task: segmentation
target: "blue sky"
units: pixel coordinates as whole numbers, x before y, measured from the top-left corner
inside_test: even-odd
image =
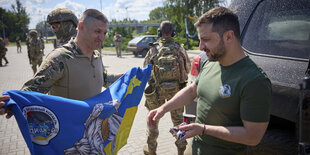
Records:
[[[102,7],[102,12],[110,19],[108,20],[114,19],[121,20],[127,17],[127,16],[132,19],[143,20],[147,20],[150,11],[155,8],[163,5],[164,0],[20,0],[21,4],[26,7],[26,11],[30,17],[30,21],[29,28],[35,28],[36,24],[46,18],[49,12],[56,8],[67,8],[73,11],[77,15],[78,19],[84,10],[89,8],[96,9],[100,11]],[[15,4],[15,0],[0,0],[0,7],[11,10],[11,5]]]

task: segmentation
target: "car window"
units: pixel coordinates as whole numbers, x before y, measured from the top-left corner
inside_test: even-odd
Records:
[[[139,36],[135,38],[130,41],[129,43],[138,43],[142,38],[143,40],[144,36]]]
[[[149,41],[151,42],[155,42],[155,38],[153,37],[149,37]]]
[[[143,43],[147,43],[154,42],[154,39],[151,37],[147,37],[142,40]]]
[[[310,55],[310,0],[265,0],[259,5],[254,13],[252,18],[248,26],[243,33],[242,40],[242,44],[245,49],[251,52],[265,54],[298,58],[303,58],[308,59]]]
[[[141,42],[141,43],[146,44],[147,42],[147,38],[145,37]]]
[[[238,15],[239,20],[240,30],[243,30],[244,27],[247,21],[247,20],[250,16],[252,11],[256,6],[259,2],[258,0],[233,0],[232,2],[231,0],[231,5],[229,7],[230,11],[231,10]]]
[[[150,42],[155,42],[155,41],[154,37],[149,37],[148,40]]]

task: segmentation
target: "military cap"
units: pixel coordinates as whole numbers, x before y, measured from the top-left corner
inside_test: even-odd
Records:
[[[78,20],[74,13],[70,10],[66,8],[58,8],[54,10],[48,14],[47,18],[47,22],[50,24],[60,22],[68,21],[72,21],[72,22],[76,28],[78,24]]]

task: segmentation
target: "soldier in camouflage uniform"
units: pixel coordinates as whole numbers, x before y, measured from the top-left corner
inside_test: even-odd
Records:
[[[0,67],[4,66],[3,65],[2,62],[2,59],[4,59],[7,65],[9,63],[6,57],[5,57],[7,50],[6,46],[5,48],[5,43],[3,39],[0,37]]]
[[[186,52],[184,48],[178,43],[174,41],[173,37],[175,33],[172,23],[168,21],[165,21],[161,23],[158,33],[160,40],[152,45],[145,58],[144,65],[151,64],[153,65],[152,75],[148,83],[150,85],[146,88],[145,93],[146,101],[145,105],[149,111],[159,107],[167,100],[171,99],[179,90],[186,86],[187,76],[189,72],[190,68],[190,61]],[[158,127],[158,122],[156,122],[155,129],[147,125],[147,143],[148,145],[144,147],[144,153],[152,155],[156,154],[157,142],[157,138],[159,134]],[[184,107],[171,111],[171,118],[174,126],[180,125],[183,121],[183,117]],[[182,142],[176,141],[175,143],[178,149],[178,154],[183,155],[186,148],[187,143],[186,141]]]
[[[80,25],[76,37],[71,38],[69,42],[61,47],[55,49],[49,54],[42,64],[40,68],[33,78],[26,82],[21,90],[35,91],[77,100],[84,100],[100,93],[103,86],[108,86],[111,84],[121,76],[121,74],[108,74],[103,65],[100,53],[97,50],[102,44],[105,38],[107,31],[107,25],[108,21],[105,15],[97,10],[89,9],[83,13],[79,23]]]
[[[55,39],[54,48],[59,47],[69,42],[70,38],[76,36],[76,29],[78,24],[78,20],[74,13],[70,10],[66,8],[58,8],[49,13],[49,14],[47,17],[47,21],[51,26],[52,31],[56,34],[57,40],[57,42]]]
[[[21,40],[19,36],[17,36],[16,39],[17,53],[21,53]]]
[[[30,30],[29,33],[30,39],[29,37],[28,42],[29,46],[28,44],[29,50],[28,48],[29,56],[31,61],[32,69],[34,73],[35,74],[37,70],[37,66],[38,67],[41,65],[43,56],[41,50],[42,52],[42,44],[38,36],[38,32],[35,30]]]
[[[121,57],[121,55],[122,47],[121,49],[122,43],[122,36],[116,32],[115,33],[114,38],[113,39],[115,43],[116,53],[117,53],[117,57]]]

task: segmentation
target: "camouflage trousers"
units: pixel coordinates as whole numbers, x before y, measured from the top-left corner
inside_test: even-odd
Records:
[[[115,42],[115,45],[117,57],[121,57],[121,49],[122,51],[121,46],[121,42]]]
[[[37,68],[39,68],[42,62],[42,57],[34,57],[36,58],[31,58],[32,69],[35,75],[36,71],[37,73]]]
[[[21,53],[22,52],[21,49],[21,45],[20,44],[18,45],[17,43],[17,53]]]
[[[159,89],[161,88],[153,88],[150,86],[146,89],[145,94],[146,100],[145,105],[148,110],[152,110],[157,108],[164,104],[164,103],[172,98],[178,91],[179,90],[164,93]],[[147,134],[148,154],[156,154],[157,144],[157,139],[159,134],[158,125],[159,121],[155,123],[155,128],[153,128],[147,125]],[[181,108],[173,110],[170,112],[172,121],[174,126],[180,125],[183,121],[183,117],[184,107]],[[177,146],[178,150],[178,154],[183,154],[186,148],[187,143],[186,141],[182,142],[176,141],[175,144]]]

